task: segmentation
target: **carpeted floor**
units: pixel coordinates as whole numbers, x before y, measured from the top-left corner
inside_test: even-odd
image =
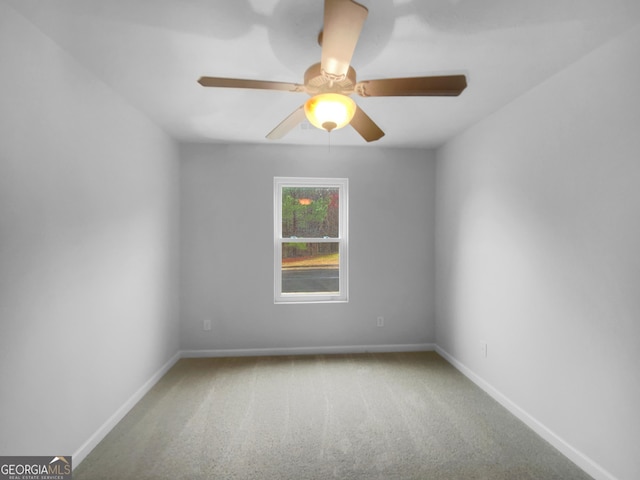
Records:
[[[73,472],[74,480],[211,479],[298,479],[393,479],[582,480],[591,478],[488,396],[434,352],[406,353],[200,359],[181,359]]]

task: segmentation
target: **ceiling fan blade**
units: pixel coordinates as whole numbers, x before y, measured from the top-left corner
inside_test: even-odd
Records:
[[[304,92],[304,86],[302,85],[291,83],[266,81],[228,78],[218,77],[207,77],[203,76],[198,81],[199,84],[205,87],[241,88],[254,89],[273,90],[297,92]]]
[[[362,109],[358,106],[354,115],[350,123],[353,128],[368,142],[371,142],[379,139],[385,135],[385,134]]]
[[[280,139],[299,124],[306,118],[303,104],[297,109],[293,112],[286,118],[268,134],[267,134],[266,138],[273,140]]]
[[[352,56],[368,13],[367,8],[351,0],[325,0],[324,9],[324,23],[322,35],[322,58],[321,63],[322,71],[331,77],[344,78],[348,71]]]
[[[355,92],[360,95],[365,97],[370,96],[458,96],[467,87],[466,77],[463,75],[452,75],[448,76],[438,76],[384,79],[363,81],[355,85]]]

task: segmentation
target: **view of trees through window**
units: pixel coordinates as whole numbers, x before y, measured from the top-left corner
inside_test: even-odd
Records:
[[[286,238],[296,237],[313,238],[320,238],[325,237],[336,238],[339,234],[339,188],[297,187],[284,187],[282,194],[282,236]]]
[[[291,240],[282,243],[282,293],[311,292],[337,292],[339,288],[339,242],[332,242],[330,239],[339,237],[339,189],[334,187],[282,187],[282,237]],[[303,242],[294,241],[298,238],[308,240]],[[324,241],[307,241],[311,239],[321,239]]]

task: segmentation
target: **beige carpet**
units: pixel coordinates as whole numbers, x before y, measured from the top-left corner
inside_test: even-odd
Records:
[[[566,480],[591,478],[549,445],[434,352],[205,359],[181,359],[74,471],[74,480],[105,479],[298,479],[409,479]]]

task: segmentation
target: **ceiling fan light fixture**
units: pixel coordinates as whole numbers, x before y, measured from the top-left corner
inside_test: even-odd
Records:
[[[304,105],[305,114],[310,123],[316,127],[330,132],[332,130],[341,128],[349,124],[355,113],[357,107],[355,103],[349,96],[333,93],[326,93],[312,96]]]

